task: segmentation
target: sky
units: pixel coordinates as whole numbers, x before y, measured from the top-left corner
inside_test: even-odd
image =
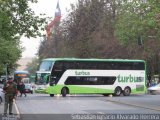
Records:
[[[46,15],[46,16],[54,18],[57,2],[58,0],[38,0],[38,3],[36,4],[31,4],[30,6],[37,16],[38,15],[41,13],[45,13]],[[22,53],[22,58],[29,57],[36,57],[36,54],[38,50],[40,44],[40,40],[41,42],[42,38],[28,38],[22,37],[21,40],[21,46],[25,48],[24,49]],[[70,8],[70,4],[73,3],[73,4],[76,3],[77,0],[59,0],[59,6],[60,6],[62,19],[69,13],[65,10]]]

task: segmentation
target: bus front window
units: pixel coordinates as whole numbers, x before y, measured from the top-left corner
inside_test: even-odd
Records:
[[[43,61],[40,66],[39,69],[39,71],[50,71],[52,67],[52,65],[55,63],[52,61]]]
[[[36,76],[36,84],[43,85],[44,85],[49,83],[49,76],[51,76],[47,73],[37,73]]]

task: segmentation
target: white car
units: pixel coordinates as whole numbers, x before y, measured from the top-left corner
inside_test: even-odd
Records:
[[[159,84],[152,86],[148,88],[148,92],[151,94],[160,94],[160,82]]]
[[[4,100],[4,93],[2,88],[0,88],[0,105]]]
[[[33,88],[32,84],[28,84],[30,83],[26,84],[25,85],[25,91],[26,93],[30,93],[33,94]]]

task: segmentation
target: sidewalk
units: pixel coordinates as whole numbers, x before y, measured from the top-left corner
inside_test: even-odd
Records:
[[[10,115],[6,117],[8,118],[4,117],[1,116],[3,116],[4,110],[4,99],[1,105],[0,103],[0,120],[2,118],[2,120],[5,120],[8,119],[6,120],[10,119],[15,120],[19,120],[20,118],[20,116],[17,110],[15,109],[17,109],[16,106],[17,108],[15,101],[13,104],[13,110],[12,111],[14,115]]]

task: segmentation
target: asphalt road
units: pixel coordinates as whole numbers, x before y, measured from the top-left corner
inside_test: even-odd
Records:
[[[151,117],[149,116],[140,118],[140,116],[138,116],[138,118],[151,120],[152,117],[154,117],[154,119],[160,119],[160,108],[159,104],[160,99],[160,95],[133,95],[125,97],[124,96],[116,97],[105,97],[101,95],[72,95],[65,97],[60,96],[50,97],[49,95],[43,94],[27,94],[27,97],[18,97],[15,104],[14,109],[13,108],[14,113],[19,114],[21,118],[21,120],[31,120],[35,119],[40,120],[61,120],[82,119],[93,119],[97,120],[102,119],[118,119],[120,118],[116,116],[119,115],[129,114],[132,115],[150,115],[154,114],[154,115],[158,114],[158,116],[153,116]],[[3,112],[4,101],[0,106],[0,113],[4,113]],[[124,119],[123,116],[120,119]],[[89,115],[90,116],[85,116],[85,115]],[[128,118],[125,119],[129,120]],[[110,115],[108,116],[105,115]]]
[[[106,97],[99,95],[74,95],[65,97],[57,96],[53,97],[49,97],[49,95],[41,94],[28,94],[28,96],[26,97],[19,97],[16,102],[21,115],[22,120],[30,120],[34,119],[43,120],[56,120],[63,119],[61,120],[82,119],[89,119],[94,118],[95,120],[100,119],[105,119],[107,118],[103,115],[118,115],[129,114],[134,115],[159,114],[160,112],[159,105],[160,95],[133,95],[126,97],[122,96],[118,97]],[[160,119],[160,116],[153,116],[155,117]],[[84,115],[91,115],[89,116],[82,116]],[[147,116],[150,120],[150,115],[149,117]],[[129,120],[128,117],[127,120]],[[97,116],[100,115],[99,117]]]

